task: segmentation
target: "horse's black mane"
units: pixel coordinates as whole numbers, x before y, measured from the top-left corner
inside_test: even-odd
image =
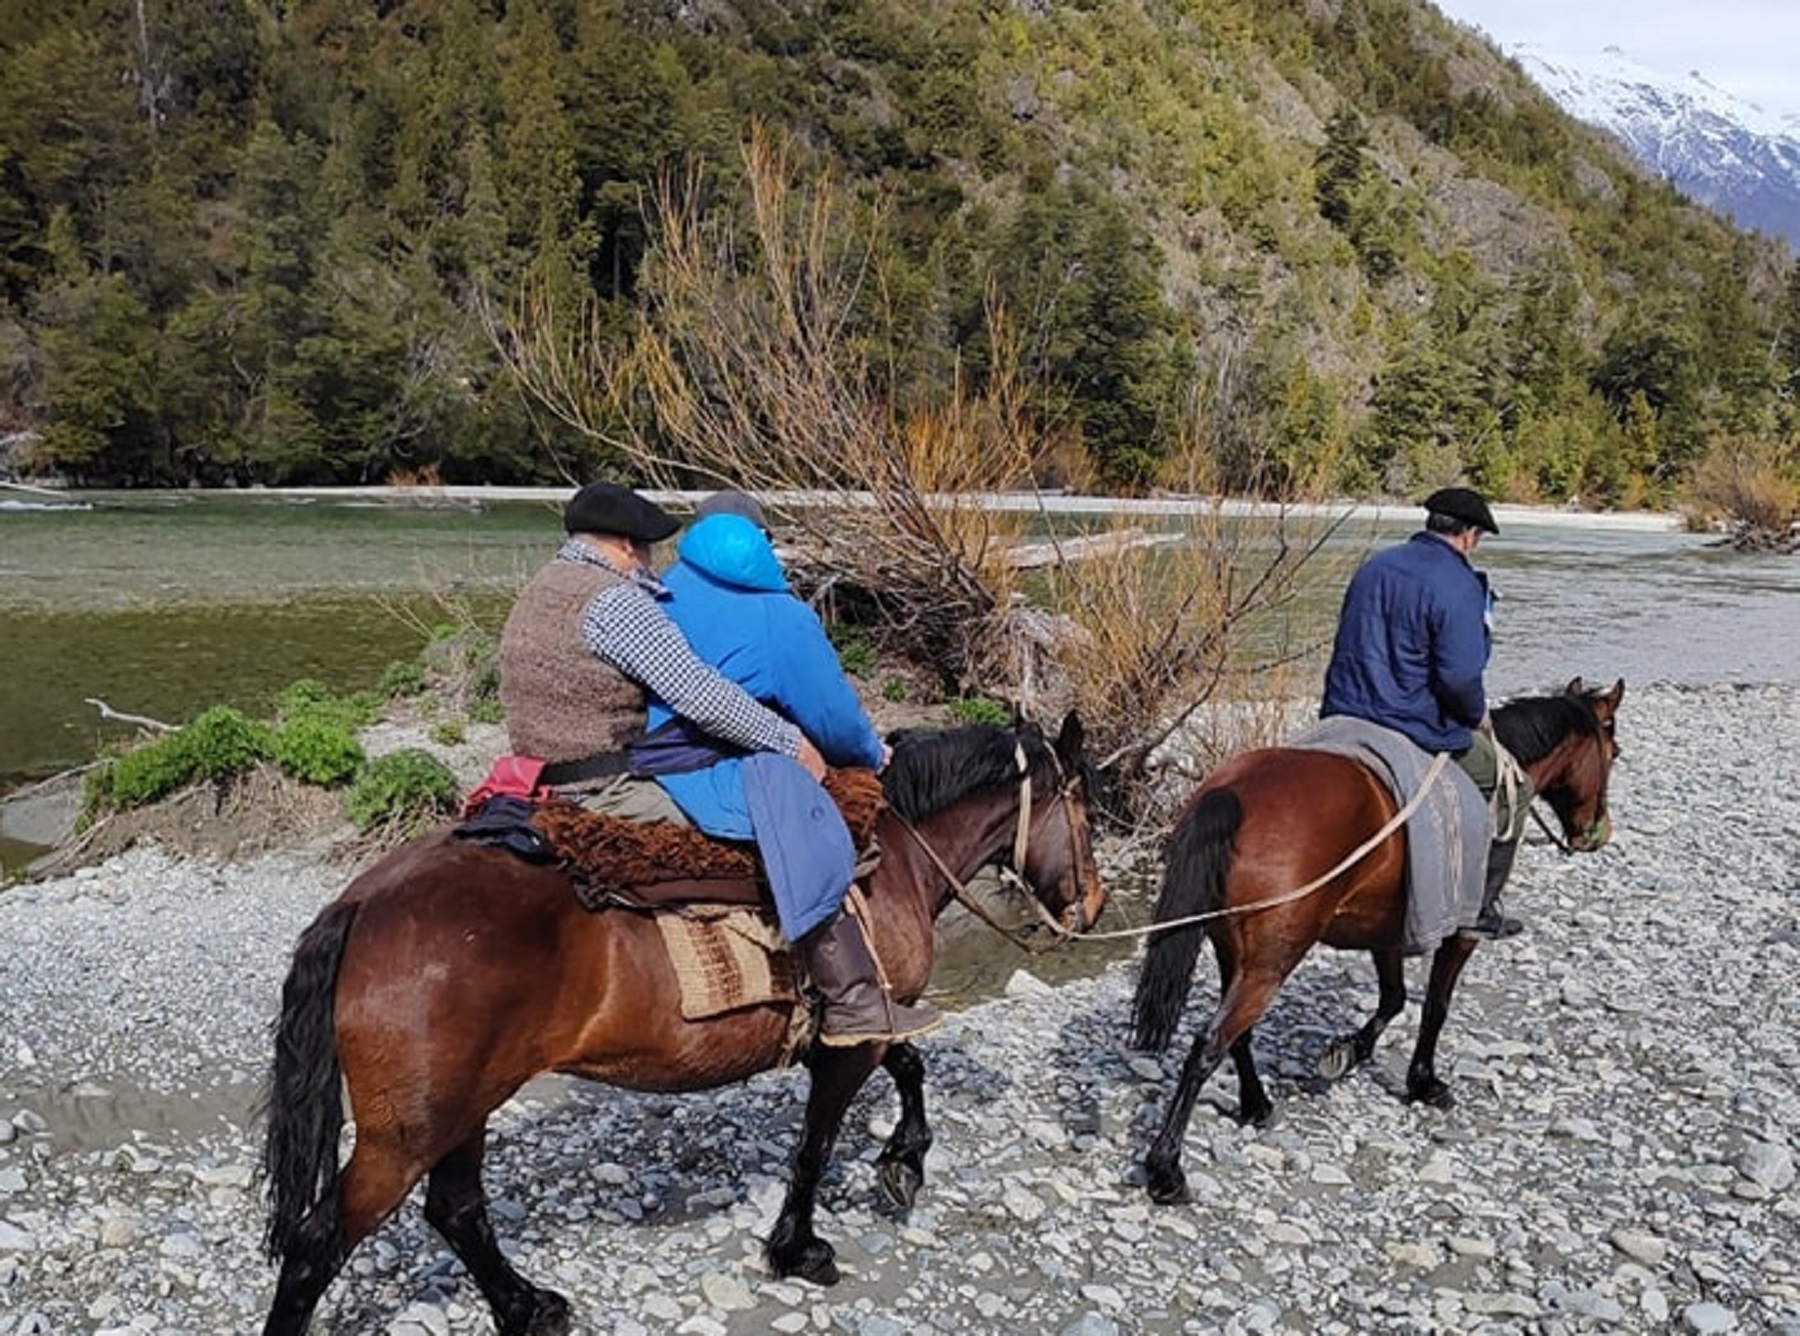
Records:
[[[973,793],[1018,779],[1020,773],[1016,752],[1022,744],[1029,764],[1035,767],[1050,749],[1039,728],[1025,723],[1015,728],[976,724],[949,730],[918,729],[899,732],[890,739],[894,756],[882,779],[887,802],[904,819],[917,822]]]
[[[1592,737],[1600,728],[1589,696],[1564,693],[1552,696],[1524,698],[1496,707],[1493,712],[1494,728],[1499,741],[1521,765],[1528,765],[1544,757],[1573,732]]]

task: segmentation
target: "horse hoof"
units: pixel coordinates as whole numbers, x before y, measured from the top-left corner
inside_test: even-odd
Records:
[[[1421,1085],[1409,1091],[1409,1097],[1412,1102],[1421,1103],[1446,1112],[1455,1106],[1454,1096],[1450,1088],[1442,1081],[1434,1080],[1429,1083]]]
[[[878,1165],[878,1182],[885,1196],[901,1213],[909,1213],[915,1204],[916,1198],[923,1181],[922,1175],[912,1166],[899,1161],[888,1161]]]
[[[840,1280],[840,1274],[832,1247],[820,1240],[815,1239],[795,1251],[778,1255],[772,1252],[767,1257],[770,1269],[777,1279],[795,1277],[823,1287],[833,1286]]]
[[[505,1336],[569,1336],[572,1330],[570,1305],[560,1294],[542,1289],[534,1291],[530,1307],[522,1323],[504,1325],[499,1328]]]
[[[1342,1038],[1332,1042],[1320,1056],[1317,1066],[1318,1073],[1327,1081],[1336,1081],[1346,1075],[1355,1066],[1355,1056],[1353,1040]]]
[[[1241,1124],[1267,1130],[1277,1122],[1277,1107],[1271,1102],[1244,1106],[1240,1111],[1238,1120]]]
[[[1178,1167],[1168,1172],[1150,1171],[1147,1186],[1152,1201],[1159,1205],[1183,1205],[1189,1203],[1191,1199],[1185,1176]]]

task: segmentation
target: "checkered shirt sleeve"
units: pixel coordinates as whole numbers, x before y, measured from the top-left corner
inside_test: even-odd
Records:
[[[680,631],[644,585],[633,583],[608,587],[595,597],[584,614],[583,633],[590,650],[667,703],[676,712],[713,737],[752,750],[797,755],[801,738],[799,728],[764,706],[697,656]]]

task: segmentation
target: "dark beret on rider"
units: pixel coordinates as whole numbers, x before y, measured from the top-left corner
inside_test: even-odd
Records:
[[[1442,515],[1492,534],[1498,534],[1498,528],[1487,502],[1474,490],[1464,487],[1450,487],[1436,491],[1425,499],[1422,506],[1429,514]]]
[[[564,513],[565,531],[571,534],[584,533],[617,535],[646,543],[660,542],[672,536],[679,527],[679,522],[653,503],[632,490],[612,483],[594,482],[583,487],[568,501]]]
[[[748,520],[767,533],[769,528],[765,511],[759,501],[749,494],[736,490],[725,490],[713,494],[704,499],[695,510],[695,521],[717,514],[733,514]]]

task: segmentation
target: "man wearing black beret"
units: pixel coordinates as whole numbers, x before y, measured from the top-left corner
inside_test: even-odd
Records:
[[[1490,653],[1493,595],[1486,575],[1470,562],[1483,534],[1499,533],[1490,507],[1479,493],[1466,487],[1446,487],[1425,498],[1426,526],[1406,542],[1374,554],[1355,574],[1346,590],[1326,679],[1321,716],[1349,715],[1395,730],[1429,752],[1449,752],[1490,799],[1497,785],[1498,763],[1483,680]],[[1518,934],[1524,924],[1500,911],[1500,894],[1514,859],[1531,790],[1521,776],[1513,807],[1489,852],[1482,908],[1475,923],[1462,929],[1462,935],[1494,940]]]
[[[616,483],[593,482],[577,491],[564,508],[565,543],[522,590],[503,628],[499,658],[500,690],[512,752],[546,762],[539,782],[564,791],[590,807],[638,820],[664,819],[687,825],[686,818],[654,780],[630,776],[626,747],[645,730],[647,692],[653,693],[709,737],[737,748],[788,754],[819,779],[825,773],[823,758],[801,731],[699,659],[661,605],[668,595],[649,567],[651,546],[674,535],[680,524],[650,500]]]

